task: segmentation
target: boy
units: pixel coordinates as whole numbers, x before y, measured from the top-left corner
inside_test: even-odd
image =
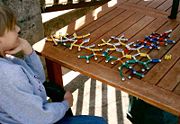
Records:
[[[67,111],[73,104],[73,96],[69,91],[65,92],[64,96],[61,102],[51,102],[51,103],[46,100],[47,97],[45,89],[42,82],[45,82],[45,77],[42,65],[39,58],[33,50],[30,44],[24,39],[18,37],[18,33],[20,29],[16,24],[16,19],[11,10],[4,6],[0,6],[0,70],[0,88],[1,86],[0,94],[0,123],[3,124],[55,124],[53,123],[60,124],[104,124],[108,123],[101,117],[89,116],[72,116],[64,115]],[[17,53],[21,51],[24,55],[24,59],[20,59],[13,56],[12,55]]]

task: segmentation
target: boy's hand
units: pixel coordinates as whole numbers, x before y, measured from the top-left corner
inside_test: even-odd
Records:
[[[21,51],[26,55],[30,55],[32,52],[33,51],[31,46],[28,42],[28,41],[24,39],[19,37],[18,39],[19,41],[19,45],[13,49],[8,51],[5,51],[6,54],[11,54],[9,55],[14,54],[15,54]]]
[[[72,107],[73,103],[73,97],[72,93],[71,93],[68,91],[67,90],[64,96],[64,100],[67,100],[68,104],[69,102],[69,107]]]

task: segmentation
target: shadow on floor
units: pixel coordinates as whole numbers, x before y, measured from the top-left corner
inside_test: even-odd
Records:
[[[130,123],[126,118],[126,114],[128,102],[128,95],[124,93],[123,95],[122,92],[117,90],[110,86],[108,86],[99,81],[93,79],[83,75],[79,74],[79,75],[72,79],[69,83],[65,85],[65,89],[70,91],[73,92],[74,100],[74,104],[72,108],[74,114],[77,115],[92,115],[101,116],[108,120],[108,124],[130,124]],[[68,79],[73,77],[69,76]]]

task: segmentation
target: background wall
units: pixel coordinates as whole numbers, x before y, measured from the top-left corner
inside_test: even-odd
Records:
[[[41,14],[41,9],[40,5],[39,0],[0,0],[0,4],[6,5],[7,6],[12,9],[15,14],[17,17],[17,22],[21,29],[21,33],[20,36],[26,39],[32,44],[33,44],[38,41],[44,37],[44,33],[42,21]]]

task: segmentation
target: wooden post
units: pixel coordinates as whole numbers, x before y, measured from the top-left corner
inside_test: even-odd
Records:
[[[47,71],[49,80],[56,83],[58,85],[62,87],[63,87],[63,83],[62,74],[61,65],[58,64],[46,58],[45,60],[46,62]]]
[[[178,11],[179,4],[180,0],[173,0],[173,2],[170,16],[168,17],[171,19],[176,19]]]

